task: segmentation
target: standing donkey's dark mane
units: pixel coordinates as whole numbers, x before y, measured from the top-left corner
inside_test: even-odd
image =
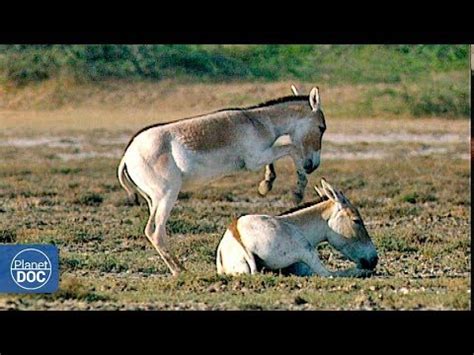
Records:
[[[248,110],[252,109],[265,107],[274,105],[288,102],[307,101],[309,106],[309,96],[307,95],[300,95],[296,96],[295,95],[291,96],[287,96],[274,99],[255,105],[246,107],[228,108],[217,110],[219,111],[215,111],[212,113],[219,112],[230,110]]]
[[[147,130],[152,128],[169,124],[197,118],[209,115],[216,113],[227,111],[242,111],[266,107],[278,104],[289,102],[303,101],[307,101],[309,106],[309,95],[299,95],[297,96],[287,96],[274,99],[256,105],[245,107],[234,107],[221,109],[207,113],[184,118],[178,120],[153,124],[145,127],[136,132],[129,141],[124,151],[125,152],[128,148],[134,139],[141,133]]]

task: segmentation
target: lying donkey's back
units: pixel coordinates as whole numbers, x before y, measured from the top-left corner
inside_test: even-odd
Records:
[[[323,201],[279,216],[257,215],[247,215],[233,221],[226,231],[218,247],[216,254],[217,273],[222,274],[257,273],[261,267],[273,270],[292,268],[298,274],[328,276],[367,276],[376,265],[378,258],[376,250],[365,228],[359,213],[356,209],[341,192],[336,190],[323,179],[322,183],[324,194],[317,189]],[[317,245],[323,241],[327,241],[351,260],[357,264],[357,268],[336,272],[330,272],[322,264],[316,252]]]

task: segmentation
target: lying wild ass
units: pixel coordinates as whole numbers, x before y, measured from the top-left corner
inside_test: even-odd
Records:
[[[290,156],[295,164],[298,178],[297,187],[294,193],[296,203],[301,201],[307,182],[306,174],[313,172],[320,164],[321,139],[326,126],[318,88],[313,88],[308,96],[288,96],[246,108],[231,108],[174,122],[154,125],[143,129],[134,136],[127,147],[118,168],[118,177],[121,184],[131,197],[137,198],[137,191],[147,202],[150,214],[145,230],[146,235],[173,274],[177,274],[184,269],[169,249],[165,225],[180,190],[199,186],[219,177],[243,170],[255,170],[285,156]],[[286,135],[290,137],[291,143],[283,144],[274,144],[278,138]]]
[[[368,276],[377,264],[378,258],[376,250],[366,230],[359,212],[342,193],[322,179],[322,191],[314,187],[323,200],[319,203],[274,217],[266,215],[249,215],[243,216],[233,221],[225,233],[217,249],[216,255],[217,273],[222,274],[237,274],[241,273],[254,274],[264,267],[271,270],[287,269],[284,271],[300,275],[341,276],[361,277]],[[357,264],[357,268],[334,272],[329,271],[324,267],[315,250],[318,244],[326,240],[348,258]]]

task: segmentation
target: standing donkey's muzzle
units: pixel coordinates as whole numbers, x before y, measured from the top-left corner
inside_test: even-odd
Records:
[[[319,167],[320,163],[320,151],[313,153],[313,158],[306,159],[303,165],[303,167],[305,171],[307,174],[311,174],[313,172]]]
[[[313,164],[312,159],[306,159],[303,166],[304,169],[307,174],[311,174],[315,169],[313,168]]]

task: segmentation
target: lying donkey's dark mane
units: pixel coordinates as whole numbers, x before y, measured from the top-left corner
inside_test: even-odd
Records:
[[[296,96],[294,95],[292,96],[287,96],[274,99],[256,105],[245,107],[227,108],[221,109],[207,113],[197,115],[180,119],[174,121],[164,122],[153,124],[145,127],[136,132],[129,141],[124,151],[125,152],[128,148],[134,139],[141,133],[149,129],[169,124],[197,118],[206,116],[221,112],[228,111],[244,111],[259,108],[266,107],[274,105],[288,102],[307,101],[309,106],[309,95],[300,95]]]
[[[276,216],[284,216],[301,210],[315,205],[327,200],[329,198],[324,198],[318,197],[317,199],[310,201],[304,203],[279,214]]]
[[[282,97],[275,99],[270,100],[256,105],[245,107],[228,108],[217,110],[212,113],[219,112],[230,110],[248,110],[252,109],[265,107],[274,105],[288,102],[307,101],[309,106],[309,96],[307,95],[300,95],[296,96],[294,95],[292,96],[288,96]]]

